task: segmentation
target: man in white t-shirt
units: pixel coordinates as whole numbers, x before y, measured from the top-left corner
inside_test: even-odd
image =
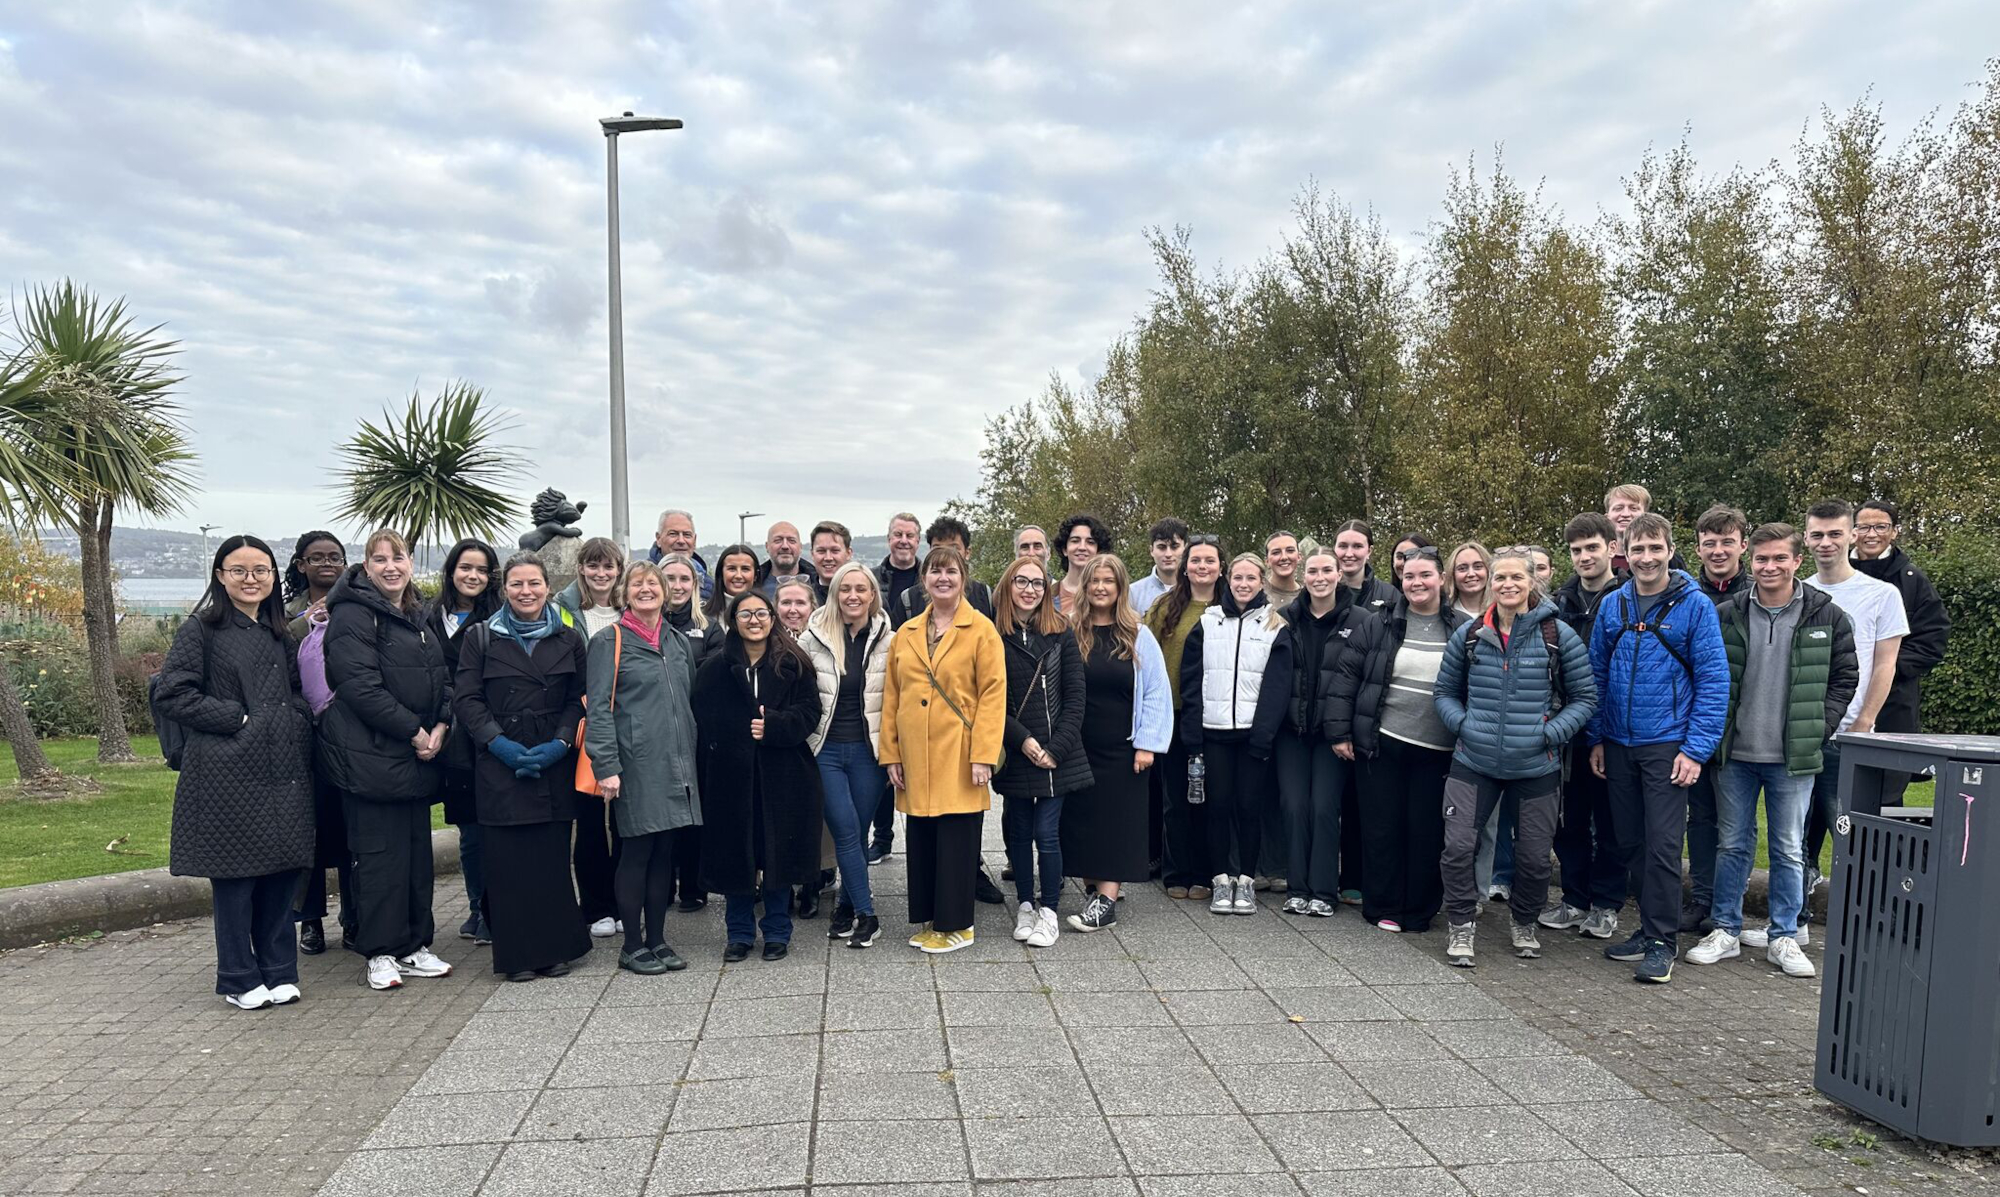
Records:
[[[1830,595],[1852,621],[1859,672],[1859,686],[1837,731],[1871,732],[1894,679],[1898,650],[1910,627],[1898,588],[1855,571],[1848,556],[1853,542],[1854,508],[1843,500],[1829,500],[1814,504],[1807,513],[1806,540],[1816,568],[1815,585]],[[1805,831],[1806,897],[1823,879],[1816,866],[1835,815],[1840,772],[1838,744],[1830,741],[1826,746],[1824,770],[1816,778]]]

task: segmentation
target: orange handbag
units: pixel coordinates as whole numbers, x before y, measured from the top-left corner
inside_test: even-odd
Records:
[[[584,736],[587,725],[587,716],[579,721],[575,742],[579,750],[575,773],[575,788],[581,793],[599,794],[597,779],[588,752],[584,747]],[[614,626],[614,649],[613,680],[607,717],[614,711],[620,659],[622,655],[622,628]]]

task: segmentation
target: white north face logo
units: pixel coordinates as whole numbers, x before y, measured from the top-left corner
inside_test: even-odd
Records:
[[[1351,634],[1352,628],[1343,628],[1339,630],[1338,635],[1342,638],[1348,638]]]
[[[1814,629],[1808,632],[1808,639],[1823,640],[1829,638],[1829,632],[1825,629]]]

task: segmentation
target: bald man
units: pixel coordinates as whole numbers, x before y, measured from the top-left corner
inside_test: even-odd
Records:
[[[803,560],[803,544],[798,528],[788,521],[778,521],[770,526],[765,542],[766,560],[759,569],[757,586],[765,596],[774,600],[778,578],[812,573]]]

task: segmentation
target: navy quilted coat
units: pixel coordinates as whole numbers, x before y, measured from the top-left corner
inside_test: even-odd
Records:
[[[1504,647],[1490,609],[1473,630],[1455,629],[1446,645],[1434,689],[1434,701],[1444,725],[1459,737],[1454,759],[1486,777],[1500,780],[1542,777],[1560,770],[1565,743],[1583,728],[1597,705],[1597,693],[1585,644],[1568,625],[1556,619],[1556,604],[1547,599],[1515,619]],[[1540,625],[1549,620],[1556,631],[1563,694],[1560,703],[1551,682],[1549,647]],[[1468,668],[1468,635],[1476,637]]]
[[[1726,723],[1730,686],[1727,660],[1716,610],[1685,571],[1675,570],[1656,613],[1657,630],[1627,630],[1637,620],[1638,606],[1634,582],[1625,582],[1600,604],[1590,639],[1590,658],[1601,701],[1589,728],[1591,744],[1609,740],[1627,747],[1677,742],[1679,751],[1698,763],[1706,763],[1717,751]],[[1673,652],[1688,662],[1684,668]]]

